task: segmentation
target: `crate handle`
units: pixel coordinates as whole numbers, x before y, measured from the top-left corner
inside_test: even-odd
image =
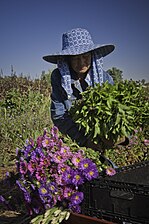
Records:
[[[116,198],[118,198],[128,200],[132,200],[134,198],[134,194],[131,192],[129,192],[121,190],[111,190],[110,192],[110,196]]]

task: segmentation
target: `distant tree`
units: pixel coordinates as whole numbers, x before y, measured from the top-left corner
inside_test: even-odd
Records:
[[[41,78],[41,80],[44,80],[48,82],[49,84],[51,80],[51,71],[49,69],[47,73],[44,71],[42,71]]]
[[[141,82],[143,86],[146,82],[145,79],[142,79]]]
[[[108,75],[111,75],[114,81],[115,82],[119,82],[123,81],[123,71],[122,71],[119,69],[115,67],[113,67],[110,69],[106,71],[110,74]]]
[[[14,68],[12,64],[11,67],[11,76],[16,76],[16,71],[14,71]]]
[[[3,77],[3,70],[1,68],[0,73],[0,77]]]

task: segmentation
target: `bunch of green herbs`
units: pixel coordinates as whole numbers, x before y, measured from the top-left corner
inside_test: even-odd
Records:
[[[82,99],[75,102],[70,110],[70,113],[74,120],[79,126],[80,130],[82,127],[85,131],[85,134],[95,141],[94,142],[98,143],[100,139],[104,138],[108,139],[112,139],[115,144],[121,138],[125,136],[127,137],[130,136],[137,127],[140,127],[144,129],[149,126],[149,103],[147,95],[146,97],[146,92],[141,84],[136,83],[135,81],[131,81],[125,80],[125,81],[112,85],[106,82],[101,85],[97,83],[95,87],[88,87],[86,91],[82,93]]]

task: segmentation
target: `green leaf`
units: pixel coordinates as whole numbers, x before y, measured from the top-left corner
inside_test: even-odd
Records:
[[[89,130],[90,128],[88,124],[86,124],[86,126],[85,135],[89,133]]]
[[[97,138],[95,137],[100,134],[100,128],[98,123],[95,124],[94,134],[93,138]]]
[[[111,108],[111,104],[110,97],[107,101],[107,104],[108,108]]]
[[[112,116],[112,113],[111,112],[106,110],[105,113],[111,116]]]
[[[70,216],[70,214],[71,214],[68,210],[65,217],[65,220],[68,220]]]
[[[123,126],[121,127],[122,135],[127,136],[129,135],[126,133],[126,129],[125,126]]]
[[[43,219],[43,215],[39,215],[37,216],[31,220],[31,223],[34,224],[40,224]]]
[[[121,115],[118,113],[116,117],[116,119],[115,126],[120,123],[121,119]]]

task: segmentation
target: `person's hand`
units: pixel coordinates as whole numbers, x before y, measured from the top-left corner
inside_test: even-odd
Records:
[[[109,149],[113,147],[114,145],[114,143],[112,139],[107,139],[103,137],[101,140],[103,142],[103,146],[105,149]]]

